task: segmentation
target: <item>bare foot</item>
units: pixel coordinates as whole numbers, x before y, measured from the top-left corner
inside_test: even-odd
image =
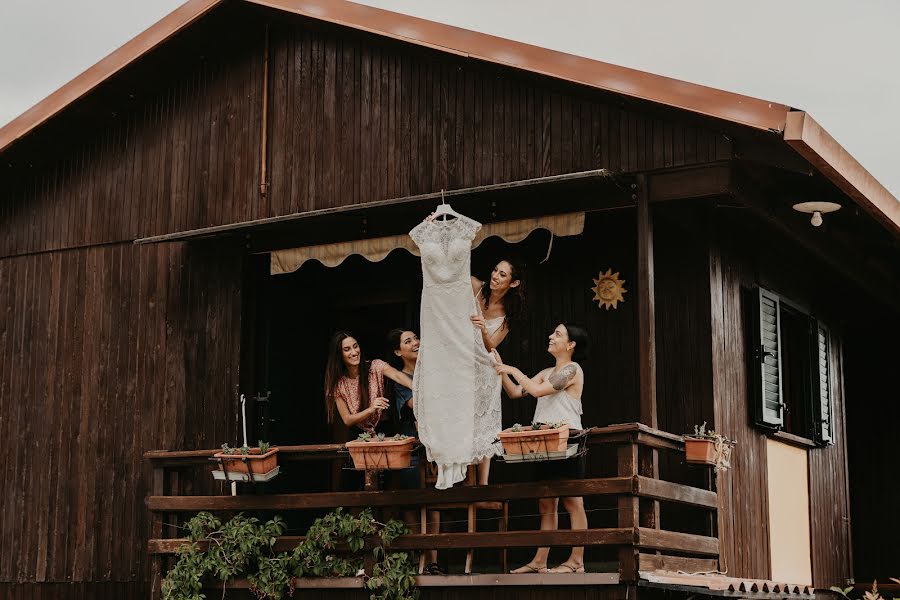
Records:
[[[540,573],[544,573],[548,572],[546,566],[538,566],[530,563],[521,567],[514,569],[509,572],[512,574],[525,574]]]

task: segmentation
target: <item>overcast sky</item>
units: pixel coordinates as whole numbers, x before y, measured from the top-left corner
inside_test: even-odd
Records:
[[[365,0],[367,4],[617,64],[783,103],[808,111],[896,196],[900,193],[900,153],[897,148],[900,131],[900,0],[755,0],[748,2],[717,0],[618,0]],[[180,0],[0,0],[0,124],[6,123],[179,5]]]

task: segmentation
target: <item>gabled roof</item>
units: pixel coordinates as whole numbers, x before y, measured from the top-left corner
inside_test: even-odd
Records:
[[[895,235],[900,237],[900,202],[807,114],[784,105],[614,65],[342,0],[242,0],[247,2],[458,55],[572,82],[777,134],[865,210],[870,213]],[[5,126],[0,131],[0,154],[24,136],[139,58],[204,16],[227,0],[190,0],[183,5]]]

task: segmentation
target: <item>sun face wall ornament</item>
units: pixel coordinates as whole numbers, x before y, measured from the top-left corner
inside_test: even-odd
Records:
[[[623,294],[627,292],[624,286],[625,280],[619,278],[619,272],[613,273],[610,267],[605,273],[601,271],[596,279],[593,279],[595,286],[590,289],[596,294],[591,300],[597,300],[599,304],[598,308],[603,306],[607,311],[611,307],[616,310],[618,302],[624,302]]]

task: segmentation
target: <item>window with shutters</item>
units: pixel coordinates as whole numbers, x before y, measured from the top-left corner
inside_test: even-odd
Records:
[[[830,343],[828,330],[823,324],[769,290],[758,288],[748,294],[750,333],[749,358],[751,362],[751,388],[755,420],[758,425],[774,431],[781,431],[824,444],[832,442],[832,421],[830,367],[829,359]]]

